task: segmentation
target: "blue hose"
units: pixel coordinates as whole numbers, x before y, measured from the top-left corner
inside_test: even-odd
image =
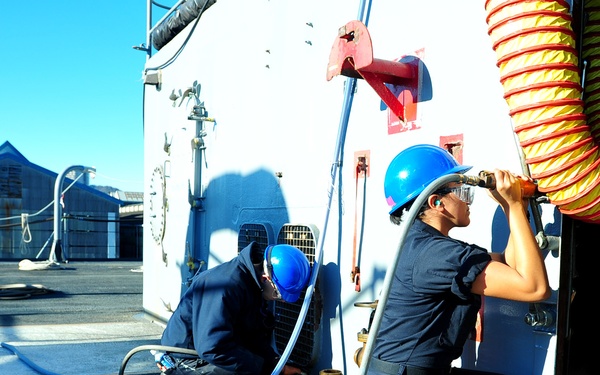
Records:
[[[297,340],[304,322],[311,301],[320,267],[323,257],[323,245],[326,234],[334,188],[338,170],[342,164],[341,156],[343,155],[343,148],[345,143],[346,133],[356,85],[356,78],[347,77],[346,80],[342,110],[338,131],[338,135],[334,157],[335,162],[333,166],[331,175],[332,179],[328,194],[328,202],[322,234],[319,240],[318,254],[316,255],[310,281],[306,291],[304,301],[300,311],[298,319],[287,345],[271,375],[278,375],[286,363]],[[366,26],[368,23],[368,9],[370,9],[370,0],[367,8],[367,0],[361,0],[359,7],[358,17]]]
[[[13,346],[2,342],[0,345],[14,353],[18,358],[34,370],[39,373],[45,375],[60,375],[60,374],[48,371],[40,367],[31,361],[21,353]]]

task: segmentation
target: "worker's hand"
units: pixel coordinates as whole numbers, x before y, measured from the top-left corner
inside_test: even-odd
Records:
[[[504,170],[494,169],[495,183],[495,189],[489,189],[489,195],[503,207],[516,203],[523,204],[522,192],[520,179],[527,179],[523,176],[517,176],[508,171]]]
[[[280,374],[283,375],[301,375],[302,373],[302,371],[298,368],[289,365],[285,365],[282,370]]]

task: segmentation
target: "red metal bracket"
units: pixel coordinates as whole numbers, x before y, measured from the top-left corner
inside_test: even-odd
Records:
[[[364,79],[375,91],[383,101],[400,120],[404,122],[404,106],[385,84],[406,85],[416,81],[416,73],[414,67],[409,64],[393,61],[382,60],[373,58],[372,42],[366,26],[360,21],[354,19],[339,29],[338,36],[331,50],[327,72],[327,81],[331,80],[333,77],[341,74],[348,77]]]

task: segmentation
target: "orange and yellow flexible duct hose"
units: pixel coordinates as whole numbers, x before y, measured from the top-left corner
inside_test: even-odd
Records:
[[[537,1],[527,0],[487,0],[485,4],[488,28],[500,73],[500,79],[512,121],[532,177],[538,181],[538,187],[562,213],[587,222],[600,222],[600,63],[592,64],[587,71],[585,91],[582,87],[578,63],[575,36],[571,26],[571,17],[568,3],[563,0]],[[600,11],[597,17],[589,17],[584,33],[584,59],[593,61],[596,54],[600,57]],[[585,7],[595,6],[594,1],[600,5],[600,0],[588,1]]]

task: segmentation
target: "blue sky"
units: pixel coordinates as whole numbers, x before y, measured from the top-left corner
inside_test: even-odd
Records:
[[[58,173],[73,165],[95,166],[98,172],[90,184],[112,186],[127,191],[143,191],[143,85],[141,79],[147,54],[131,47],[145,43],[146,13],[146,0],[64,1],[35,0],[21,1],[0,0],[0,32],[3,41],[0,54],[0,144],[8,141],[32,163]],[[164,1],[170,6],[173,1]]]

